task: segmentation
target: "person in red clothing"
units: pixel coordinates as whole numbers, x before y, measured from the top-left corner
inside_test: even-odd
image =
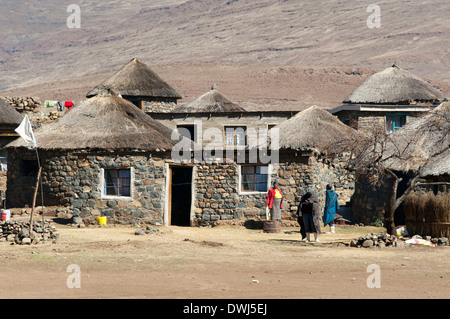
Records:
[[[273,183],[273,187],[269,189],[266,202],[266,209],[267,207],[270,209],[271,217],[272,220],[276,220],[281,221],[281,212],[283,200],[283,195],[280,188],[279,188],[277,180]]]

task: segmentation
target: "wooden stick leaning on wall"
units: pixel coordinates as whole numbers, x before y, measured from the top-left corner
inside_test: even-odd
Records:
[[[42,167],[39,167],[38,173],[37,176],[36,186],[35,188],[33,200],[31,213],[30,222],[30,230],[29,228],[30,235],[31,237],[33,222],[33,218],[35,207],[37,195],[39,187],[40,177],[41,175]]]

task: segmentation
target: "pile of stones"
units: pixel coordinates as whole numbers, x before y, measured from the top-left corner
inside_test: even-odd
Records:
[[[20,113],[25,112],[33,112],[35,113],[40,111],[41,103],[39,99],[40,98],[31,97],[27,97],[23,98],[19,97],[5,97],[5,98],[11,105],[13,107]]]
[[[394,235],[390,235],[385,233],[370,233],[362,237],[358,237],[350,242],[350,246],[359,248],[361,247],[365,248],[378,247],[385,247],[389,246],[394,247],[403,247],[410,244],[406,243],[409,238],[399,237]],[[433,238],[430,236],[426,236],[423,238],[419,235],[415,235],[410,238],[413,239],[423,239],[437,246],[445,246],[450,245],[450,239],[445,237],[437,238]]]
[[[50,123],[56,121],[60,116],[57,111],[52,111],[48,113],[47,116],[37,116],[31,117],[31,120],[33,123],[44,124]]]
[[[350,242],[350,247],[355,247],[359,248],[361,247],[365,248],[378,247],[389,247],[387,246],[396,247],[403,247],[405,242],[397,237],[397,236],[384,233],[369,233],[362,237],[358,237]]]
[[[33,226],[30,231],[30,221],[10,220],[5,222],[0,225],[0,242],[11,242],[11,244],[17,244],[21,245],[28,244],[37,244],[45,242],[49,242],[56,243],[56,241],[59,237],[59,233],[56,228],[53,224],[51,220],[45,220],[44,225],[42,225],[42,221],[34,221]]]

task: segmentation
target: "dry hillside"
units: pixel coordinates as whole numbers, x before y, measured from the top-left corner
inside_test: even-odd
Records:
[[[209,90],[212,83],[217,84],[219,91],[235,102],[239,103],[248,110],[290,110],[297,111],[302,110],[312,105],[316,105],[328,109],[338,106],[355,88],[374,72],[368,69],[345,67],[333,67],[329,68],[289,66],[260,64],[194,63],[176,63],[171,64],[151,66],[155,71],[181,94],[183,98],[179,103],[185,103],[194,99]],[[0,96],[35,96],[43,100],[72,100],[77,103],[85,98],[86,93],[112,73],[102,73],[97,75],[77,77],[68,80],[52,82],[0,92]],[[439,88],[446,96],[450,96],[450,83],[433,81],[432,84]]]
[[[205,63],[248,64],[293,65],[305,68],[339,66],[380,70],[396,62],[402,67],[422,77],[449,83],[450,79],[449,67],[450,27],[448,16],[450,4],[447,0],[399,1],[379,1],[381,12],[381,29],[371,29],[366,26],[368,2],[364,1],[320,1],[266,0],[257,1],[225,0],[120,1],[116,0],[105,1],[91,0],[81,1],[81,29],[69,29],[65,23],[70,13],[66,12],[67,4],[48,0],[29,0],[25,6],[14,0],[4,0],[0,14],[0,20],[5,27],[0,28],[0,89],[15,88],[111,72],[133,57],[138,57],[150,65],[171,65],[175,63]],[[199,94],[202,89],[202,84],[195,87]],[[180,92],[185,95],[189,93],[181,87]],[[169,71],[166,79],[171,80]]]

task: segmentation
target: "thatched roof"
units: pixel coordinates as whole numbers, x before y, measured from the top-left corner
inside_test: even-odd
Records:
[[[335,143],[341,143],[346,139],[352,139],[358,136],[359,132],[341,122],[338,118],[332,115],[327,111],[316,106],[312,106],[307,109],[298,113],[293,117],[288,120],[283,122],[275,127],[279,130],[279,149],[304,150],[314,150],[323,151],[331,147]]]
[[[409,122],[401,128],[392,133],[392,143],[389,144],[385,153],[386,159],[393,154],[401,154],[400,159],[396,156],[386,161],[386,166],[391,169],[399,171],[403,171],[416,170],[426,162],[429,157],[440,154],[450,146],[450,102],[444,102],[424,116]]]
[[[431,176],[435,176],[450,175],[450,149],[449,147],[446,151],[434,157],[423,170],[421,176],[424,177]]]
[[[343,102],[355,104],[413,104],[418,102],[423,103],[432,103],[442,101],[444,97],[441,92],[428,83],[409,72],[395,65],[371,76],[351,93]]]
[[[210,91],[204,94],[192,101],[177,107],[171,112],[176,113],[195,113],[208,112],[212,113],[235,112],[245,112],[245,109],[237,104],[232,102],[217,90],[216,86],[213,84]]]
[[[42,127],[34,133],[39,149],[50,150],[68,150],[91,149],[116,150],[145,150],[156,151],[171,150],[174,144],[171,140],[171,130],[153,119],[128,101],[119,97],[113,91],[104,91],[103,93],[84,101],[57,121]],[[11,143],[6,147],[27,147],[21,138]]]
[[[13,108],[5,99],[1,98],[0,99],[0,125],[14,126],[18,126],[21,122],[23,119],[22,115]]]
[[[146,97],[171,98],[181,99],[181,96],[169,85],[163,80],[145,64],[135,58],[134,58],[109,78],[89,92],[85,95],[89,98],[99,94],[106,89],[111,89],[117,94],[124,96]]]

